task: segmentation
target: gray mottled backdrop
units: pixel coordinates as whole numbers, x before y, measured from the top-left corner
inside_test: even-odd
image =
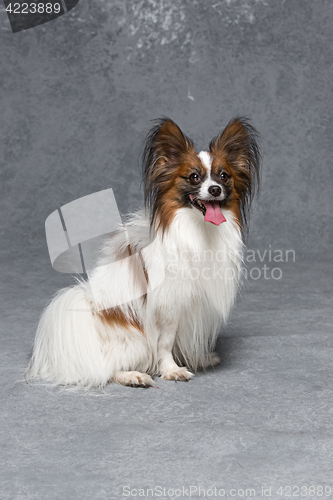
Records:
[[[82,0],[75,9],[61,18],[39,27],[13,34],[3,7],[1,11],[0,136],[1,188],[1,246],[16,255],[47,259],[43,222],[49,214],[64,203],[111,186],[114,190],[122,214],[142,205],[142,192],[140,188],[140,151],[150,120],[163,115],[171,117],[194,139],[199,150],[207,147],[209,140],[235,115],[248,115],[263,136],[264,166],[262,194],[253,214],[249,244],[253,248],[295,249],[298,258],[332,255],[332,113],[331,96],[333,76],[333,3],[329,0],[273,0],[204,0],[143,0]]]
[[[225,488],[226,498],[235,497],[230,488],[255,488],[257,498],[263,497],[262,488],[276,500],[298,492],[288,486],[320,489],[297,490],[302,498],[330,498],[333,491],[332,360],[333,347],[332,324],[332,171],[333,1],[321,0],[82,0],[72,11],[48,24],[13,34],[0,0],[0,171],[1,175],[0,346],[0,495],[2,500],[118,500],[124,497],[124,485],[136,488],[201,486],[208,494],[209,488]],[[142,390],[110,384],[104,390],[87,393],[24,382],[24,373],[41,309],[60,286],[71,284],[71,277],[52,270],[45,241],[44,220],[58,207],[89,194],[112,186],[122,215],[141,206],[143,201],[140,185],[140,151],[151,120],[162,115],[170,116],[196,142],[198,150],[206,148],[211,138],[235,115],[247,115],[263,136],[263,191],[252,215],[249,249],[262,252],[248,267],[257,272],[246,281],[228,325],[224,326],[217,347],[222,363],[216,369],[197,374],[189,384],[154,379],[157,388]],[[284,275],[265,276],[263,266],[277,266]],[[283,262],[274,263],[268,251],[281,250]],[[295,258],[285,262],[285,250],[295,250]],[[162,497],[170,499],[180,495],[171,492]]]

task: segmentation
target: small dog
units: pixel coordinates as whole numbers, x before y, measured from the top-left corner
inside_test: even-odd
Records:
[[[235,118],[210,143],[209,150],[196,153],[193,143],[171,119],[160,119],[147,136],[143,159],[143,176],[145,188],[145,210],[132,214],[118,232],[110,236],[88,281],[60,291],[46,309],[39,323],[27,376],[28,380],[41,380],[60,384],[84,387],[104,387],[109,381],[131,386],[153,386],[152,374],[168,380],[188,381],[193,376],[191,371],[218,364],[219,359],[213,350],[221,324],[225,321],[234,302],[239,282],[243,251],[243,235],[247,226],[247,216],[255,189],[259,184],[260,153],[257,140],[259,135],[246,118]]]

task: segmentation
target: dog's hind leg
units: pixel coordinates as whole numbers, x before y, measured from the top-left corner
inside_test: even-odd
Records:
[[[220,364],[221,360],[219,355],[215,352],[211,352],[213,353],[208,354],[205,359],[201,364],[199,367],[203,369],[211,367],[214,367]]]
[[[128,386],[137,387],[151,387],[154,383],[153,379],[146,373],[142,373],[137,371],[119,371],[112,377],[111,381],[117,383]]]

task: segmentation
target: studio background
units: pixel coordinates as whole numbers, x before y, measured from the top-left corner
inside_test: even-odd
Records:
[[[142,144],[151,120],[163,116],[171,117],[195,142],[198,151],[207,148],[210,141],[234,115],[248,116],[262,135],[263,159],[263,179],[261,197],[253,212],[249,244],[250,248],[294,249],[298,258],[329,258],[332,254],[332,148],[333,12],[332,2],[304,0],[272,1],[254,0],[204,1],[168,0],[162,1],[82,0],[75,9],[57,20],[27,31],[12,34],[3,8],[1,12],[1,136],[0,155],[3,192],[1,198],[2,227],[1,246],[12,254],[42,259],[44,267],[48,258],[43,224],[48,215],[63,204],[99,190],[112,186],[122,215],[139,207],[143,204],[140,167]]]
[[[137,487],[200,485],[204,487],[247,488],[273,487],[271,499],[282,498],[276,493],[279,485],[331,485],[333,435],[331,418],[332,400],[332,163],[333,1],[326,0],[82,0],[70,13],[44,25],[13,35],[2,2],[0,6],[0,118],[1,232],[0,343],[1,407],[0,446],[4,459],[0,477],[2,499],[120,499],[125,484]],[[159,389],[143,391],[114,385],[88,394],[52,387],[26,384],[24,376],[38,320],[44,307],[58,288],[74,283],[70,276],[53,271],[48,254],[44,226],[47,217],[64,204],[111,186],[122,215],[143,206],[140,165],[143,141],[153,119],[168,115],[194,140],[198,151],[207,148],[210,141],[236,115],[247,116],[262,135],[263,164],[261,193],[252,210],[248,248],[260,253],[247,265],[262,270],[264,265],[281,269],[281,280],[256,274],[246,280],[228,324],[224,328],[217,348],[222,360],[221,367],[197,375],[188,385],[155,379]],[[269,259],[269,250],[282,251],[282,263]]]

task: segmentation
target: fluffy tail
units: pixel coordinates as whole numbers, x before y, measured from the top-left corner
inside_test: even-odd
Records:
[[[98,331],[100,327],[97,317],[93,314],[90,303],[87,299],[85,284],[80,284],[70,288],[60,290],[43,313],[37,331],[34,344],[32,357],[26,375],[28,380],[40,380],[67,385],[77,385],[85,387],[104,386],[108,381],[110,375],[102,349]]]

